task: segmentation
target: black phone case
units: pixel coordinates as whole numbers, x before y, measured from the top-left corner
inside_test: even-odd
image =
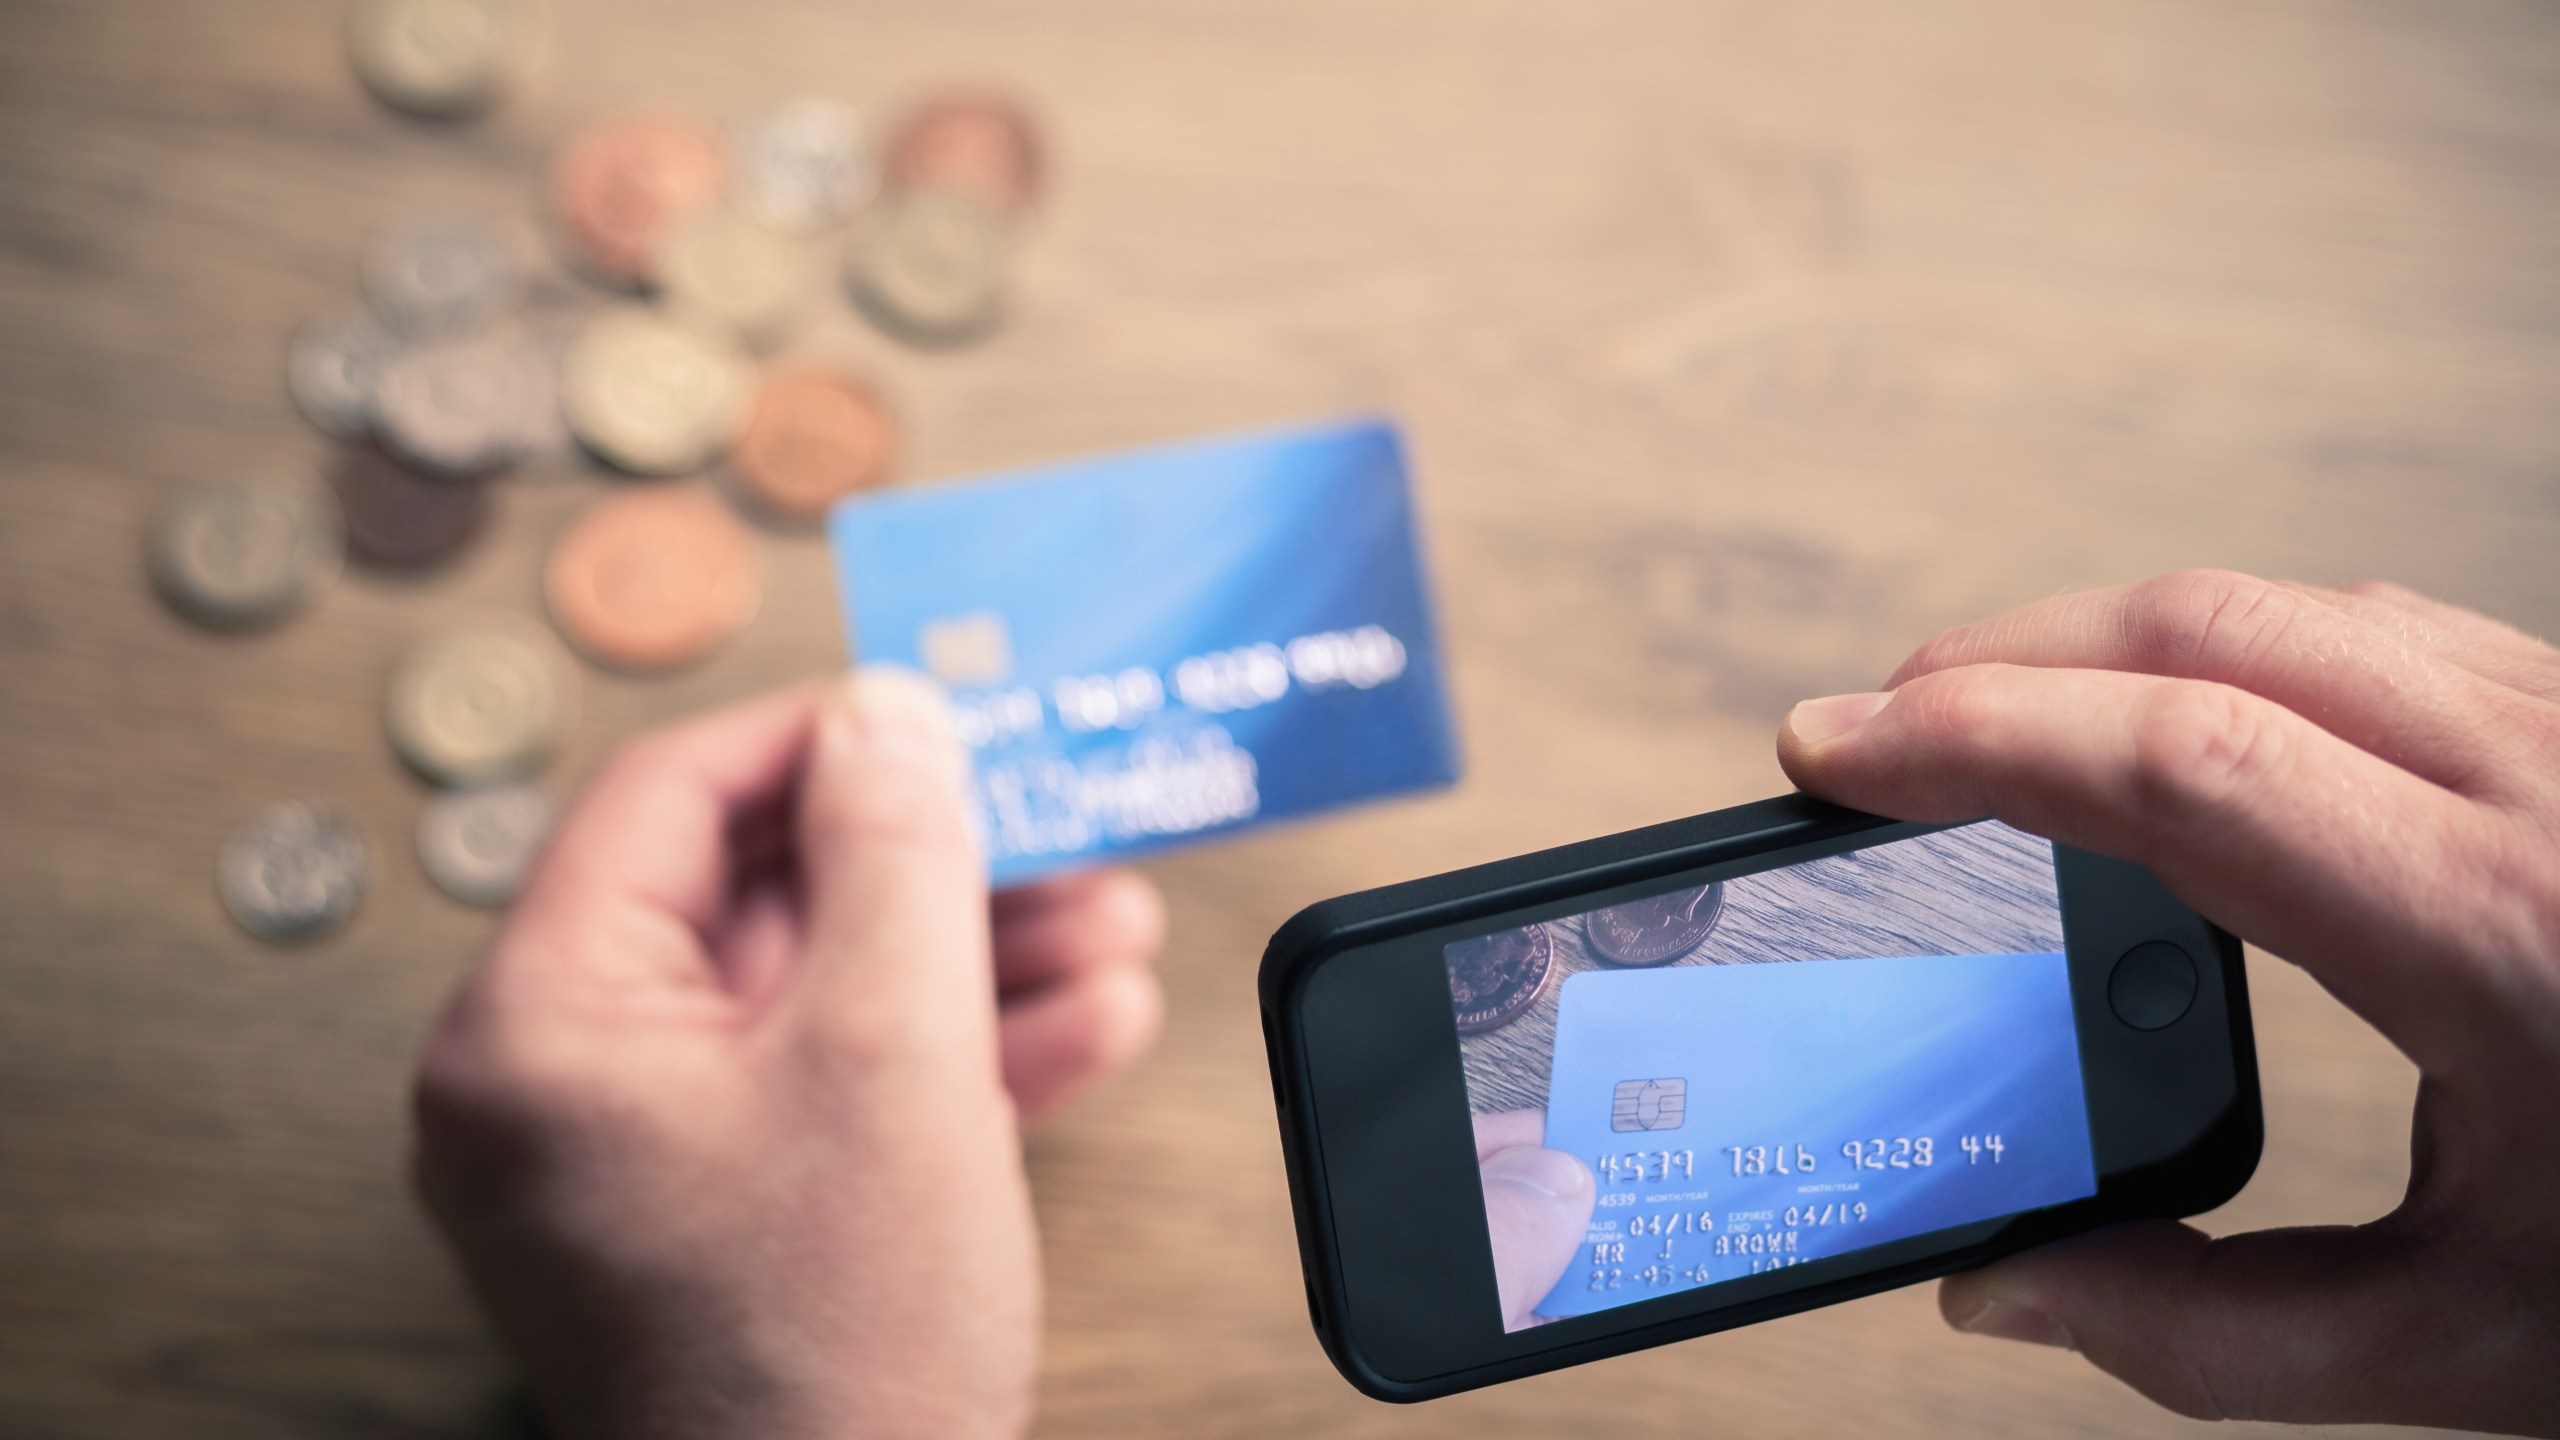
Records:
[[[1322,961],[1340,952],[1398,936],[1790,847],[1849,837],[1899,822],[1797,795],[1779,797],[1322,901],[1298,912],[1273,934],[1259,969],[1258,989],[1290,1195],[1313,1325],[1328,1356],[1353,1387],[1380,1401],[1411,1403],[1802,1312],[1952,1273],[2070,1234],[2128,1219],[2184,1217],[2212,1209],[2236,1195],[2254,1171],[2263,1141],[2263,1118],[2239,941],[2214,926],[2233,1038],[2237,1105],[2206,1142],[2204,1159],[2164,1173],[2117,1175],[2100,1196],[2064,1207],[2070,1219],[2039,1211],[2020,1216],[1991,1241],[1705,1313],[1647,1324],[1417,1382],[1382,1375],[1359,1355],[1341,1323],[1346,1303],[1293,999],[1298,983]]]

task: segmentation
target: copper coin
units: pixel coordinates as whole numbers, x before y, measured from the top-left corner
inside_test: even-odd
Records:
[[[1533,925],[1446,945],[1444,955],[1459,1033],[1476,1034],[1506,1025],[1530,1008],[1543,994],[1553,969],[1553,944],[1544,925]]]
[[[752,537],[717,498],[696,488],[650,488],[602,500],[576,519],[554,544],[546,565],[545,590],[550,614],[566,639],[598,663],[630,669],[657,669],[705,657],[750,622],[760,602],[760,578]]]
[[[328,474],[344,518],[347,550],[358,561],[384,569],[415,571],[437,566],[463,549],[482,529],[490,509],[486,487],[476,479],[439,479],[370,444],[346,446],[333,457]]]
[[[895,448],[894,420],[873,389],[849,376],[827,370],[795,370],[776,374],[764,384],[750,421],[731,456],[731,466],[740,483],[762,506],[791,519],[819,519],[834,501],[858,489],[878,484],[887,474]]]
[[[1033,125],[1021,108],[1005,98],[987,94],[957,94],[930,101],[906,117],[888,143],[885,170],[888,186],[899,193],[927,189],[955,191],[973,197],[1005,214],[1018,216],[1034,206],[1043,186],[1043,160]]]
[[[1583,919],[1590,948],[1602,958],[1624,966],[1654,966],[1694,952],[1713,930],[1720,915],[1723,892],[1720,882],[1633,901],[1590,913]]]
[[[554,160],[549,177],[549,201],[556,230],[573,261],[600,278],[617,284],[638,285],[651,278],[651,268],[671,225],[717,202],[726,178],[720,145],[709,135],[682,120],[639,115],[597,124],[575,135]]]

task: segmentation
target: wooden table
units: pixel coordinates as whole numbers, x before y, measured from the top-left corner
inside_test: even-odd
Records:
[[[509,483],[493,535],[454,570],[418,583],[351,577],[299,623],[258,638],[210,639],[168,616],[142,588],[135,535],[152,500],[197,477],[304,473],[324,453],[278,383],[290,327],[345,304],[368,230],[437,204],[528,211],[540,157],[581,117],[643,103],[728,119],[786,92],[834,91],[882,111],[945,81],[993,77],[1034,96],[1051,123],[1059,186],[1026,256],[1019,322],[983,350],[919,357],[840,326],[910,418],[909,475],[929,477],[1249,424],[1380,409],[1410,428],[1470,769],[1457,792],[1169,858],[1171,1028],[1155,1057],[1031,1144],[1052,1278],[1044,1428],[1055,1435],[2156,1435],[2187,1430],[2068,1356],[1952,1336],[1921,1289],[1408,1411],[1364,1402],[1331,1376],[1307,1331],[1254,1022],[1251,974],[1272,925],[1316,897],[1775,792],[1769,734],[1794,697],[1871,684],[1933,627],[2040,595],[2200,562],[2329,580],[2386,574],[2548,631],[2560,625],[2559,11],[2523,0],[2397,6],[2173,0],[2115,5],[1282,0],[920,4],[560,0],[544,80],[487,124],[424,128],[378,111],[348,75],[333,3],[27,0],[0,9],[0,1303],[0,1434],[437,1437],[511,1433],[510,1382],[403,1188],[407,1058],[488,923],[422,883],[406,839],[423,794],[378,739],[377,688],[403,643],[475,613],[528,613],[542,540],[604,483],[567,469]],[[2215,1226],[2361,1219],[2388,1209],[2403,1184],[2410,1068],[2296,972],[2254,962],[2271,1138],[2258,1180]],[[341,938],[284,952],[246,941],[215,904],[211,858],[227,830],[266,800],[302,793],[347,805],[383,846],[381,888]],[[661,718],[841,663],[842,637],[816,542],[774,538],[768,608],[742,644],[676,680],[588,680],[567,786],[608,742]]]

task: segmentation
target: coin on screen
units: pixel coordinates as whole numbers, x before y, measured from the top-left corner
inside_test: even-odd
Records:
[[[522,776],[538,768],[556,749],[567,726],[569,701],[564,674],[538,636],[508,625],[439,636],[414,645],[396,666],[386,691],[384,718],[388,737],[399,755],[428,779],[444,785],[469,785]]]
[[[270,805],[228,836],[216,864],[218,889],[227,910],[246,931],[273,942],[313,938],[339,928],[353,915],[369,885],[371,854],[360,830],[347,818],[327,806],[302,800]]]
[[[822,97],[800,97],[778,103],[740,126],[730,147],[734,192],[741,207],[765,222],[789,230],[806,231],[843,219],[871,197],[877,180],[865,129],[855,109],[841,101]]]
[[[807,302],[817,283],[813,256],[806,243],[738,210],[722,207],[698,212],[670,228],[657,268],[664,303],[672,313],[733,335],[760,349],[784,339],[808,314]]]
[[[668,229],[678,221],[717,202],[725,183],[725,164],[716,141],[691,123],[670,116],[630,116],[598,123],[578,132],[554,158],[547,183],[548,204],[556,234],[573,262],[605,282],[633,287],[647,282]]]
[[[1029,117],[1013,102],[998,95],[962,93],[931,100],[906,116],[888,141],[885,168],[888,187],[895,193],[934,190],[963,193],[1010,217],[1026,213],[1038,200],[1044,180],[1041,149]]]
[[[165,502],[153,516],[145,540],[146,567],[156,589],[173,608],[200,623],[217,628],[252,628],[279,620],[314,599],[338,575],[343,551],[341,519],[329,495],[315,485],[230,482],[194,487]]]
[[[787,520],[820,519],[833,502],[854,491],[879,484],[886,477],[895,453],[895,423],[876,391],[858,379],[830,369],[803,367],[776,372],[763,383],[751,417],[730,456],[730,470],[759,505]]]
[[[487,489],[481,481],[431,475],[370,443],[343,446],[331,459],[329,473],[332,489],[344,519],[347,550],[357,561],[386,570],[419,571],[443,564],[464,548],[483,528],[490,508]]]
[[[419,335],[465,328],[511,305],[523,292],[526,281],[524,263],[513,236],[490,219],[465,212],[417,216],[384,229],[366,247],[361,266],[362,285],[369,303],[386,324],[406,335]]]
[[[601,499],[573,521],[552,545],[544,574],[547,608],[566,640],[600,664],[629,669],[659,669],[698,660],[728,640],[752,619],[762,596],[754,541],[727,507],[706,491],[688,487],[653,487]]]
[[[415,840],[422,868],[441,891],[464,903],[492,909],[511,902],[551,828],[554,805],[541,789],[527,783],[446,792],[431,798],[421,810]]]
[[[1533,925],[1453,943],[1445,947],[1444,956],[1459,1033],[1472,1034],[1500,1028],[1527,1011],[1545,991],[1553,966],[1553,945],[1544,925]]]
[[[391,450],[416,464],[448,476],[483,476],[516,463],[528,453],[539,430],[538,416],[560,404],[552,357],[527,335],[511,327],[427,340],[405,349],[384,367],[377,389],[375,410],[380,437]]]
[[[983,335],[1002,318],[1009,278],[1011,244],[1006,224],[989,206],[961,194],[923,191],[874,207],[846,250],[847,281],[857,303],[885,330],[919,344],[955,344]]]
[[[368,433],[374,422],[375,395],[380,371],[401,346],[401,340],[368,309],[300,329],[288,348],[286,378],[290,395],[305,417],[323,432],[339,439],[356,439]]]
[[[695,325],[673,321],[634,306],[604,312],[588,324],[571,346],[563,364],[561,399],[567,421],[579,440],[607,463],[642,474],[678,474],[703,467],[728,448],[751,403],[754,374],[751,360],[735,343]]]
[[[538,47],[540,17],[532,0],[356,0],[349,10],[348,44],[352,63],[364,85],[388,106],[419,116],[449,118],[477,113],[496,101],[530,67]]]
[[[1623,966],[1652,966],[1683,957],[1704,943],[1720,917],[1723,889],[1720,882],[1633,901],[1592,912],[1583,919],[1590,948],[1601,958]]]

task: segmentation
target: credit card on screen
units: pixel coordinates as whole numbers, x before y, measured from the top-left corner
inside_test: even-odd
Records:
[[[1574,973],[1561,987],[1543,1143],[1583,1158],[1597,1178],[1597,1200],[1584,1247],[1536,1312],[1562,1318],[2093,1194],[2096,1188],[2065,959],[2059,952],[1836,959]]]
[[[857,658],[920,669],[947,687],[974,760],[974,796],[996,886],[1381,797],[1453,784],[1459,772],[1400,441],[1391,425],[1367,420],[1190,442],[864,496],[839,504],[830,517],[830,539]]]

